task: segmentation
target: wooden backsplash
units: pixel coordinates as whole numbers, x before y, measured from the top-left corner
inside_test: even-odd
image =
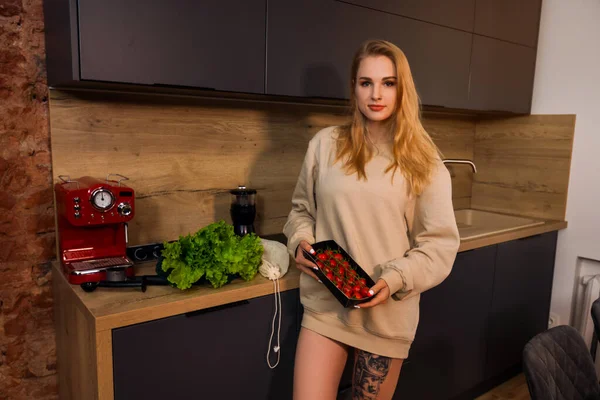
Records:
[[[565,220],[569,177],[575,125],[575,115],[530,115],[528,116],[478,121],[476,128],[474,161],[479,170],[474,179],[472,193],[472,208],[548,219]]]
[[[105,177],[109,173],[119,173],[130,178],[128,184],[136,190],[136,215],[130,226],[130,245],[141,244],[174,239],[220,219],[229,220],[230,189],[242,184],[258,189],[256,229],[261,234],[280,233],[290,208],[290,200],[309,139],[322,128],[347,121],[346,111],[338,106],[308,105],[237,100],[78,91],[63,91],[51,90],[50,110],[53,175],[56,182],[58,175]],[[427,117],[424,122],[426,128],[447,158],[473,158],[474,121],[454,115],[450,117]],[[455,208],[465,208],[471,205],[472,174],[467,166],[452,166],[454,202]]]

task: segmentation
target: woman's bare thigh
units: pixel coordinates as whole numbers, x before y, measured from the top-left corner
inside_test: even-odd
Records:
[[[296,353],[294,373],[294,400],[336,400],[339,384],[348,355],[348,350],[347,346],[302,327],[299,336]]]
[[[354,373],[353,373],[352,400],[391,400],[394,394],[402,365],[404,359],[395,359],[383,356],[376,355],[356,348],[355,353]]]

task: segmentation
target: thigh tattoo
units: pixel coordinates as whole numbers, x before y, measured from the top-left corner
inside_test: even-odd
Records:
[[[366,400],[377,399],[381,385],[384,381],[389,371],[391,365],[392,359],[388,357],[376,355],[362,350],[357,350],[356,355],[357,358],[354,371],[352,396],[353,400]]]

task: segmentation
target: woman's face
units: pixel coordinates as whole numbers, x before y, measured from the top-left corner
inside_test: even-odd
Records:
[[[395,109],[397,98],[397,87],[398,81],[395,68],[391,60],[385,56],[370,56],[363,59],[359,66],[356,78],[355,89],[355,94],[358,106],[363,115],[369,120],[373,122],[378,122],[386,120],[391,116]]]

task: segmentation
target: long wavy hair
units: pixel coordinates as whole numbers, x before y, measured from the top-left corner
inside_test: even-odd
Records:
[[[437,159],[441,157],[441,153],[421,124],[420,103],[406,55],[395,44],[382,40],[372,40],[364,43],[355,54],[351,69],[351,103],[352,121],[340,127],[339,132],[335,162],[342,161],[345,172],[349,174],[357,173],[359,179],[367,179],[365,166],[373,156],[374,150],[367,140],[367,120],[358,107],[355,91],[358,69],[363,59],[373,56],[385,56],[391,60],[395,68],[397,76],[397,97],[395,109],[387,121],[390,137],[393,137],[393,160],[387,168],[386,172],[393,171],[392,178],[397,170],[401,171],[407,181],[410,193],[417,195],[421,194],[424,188],[428,184]]]

